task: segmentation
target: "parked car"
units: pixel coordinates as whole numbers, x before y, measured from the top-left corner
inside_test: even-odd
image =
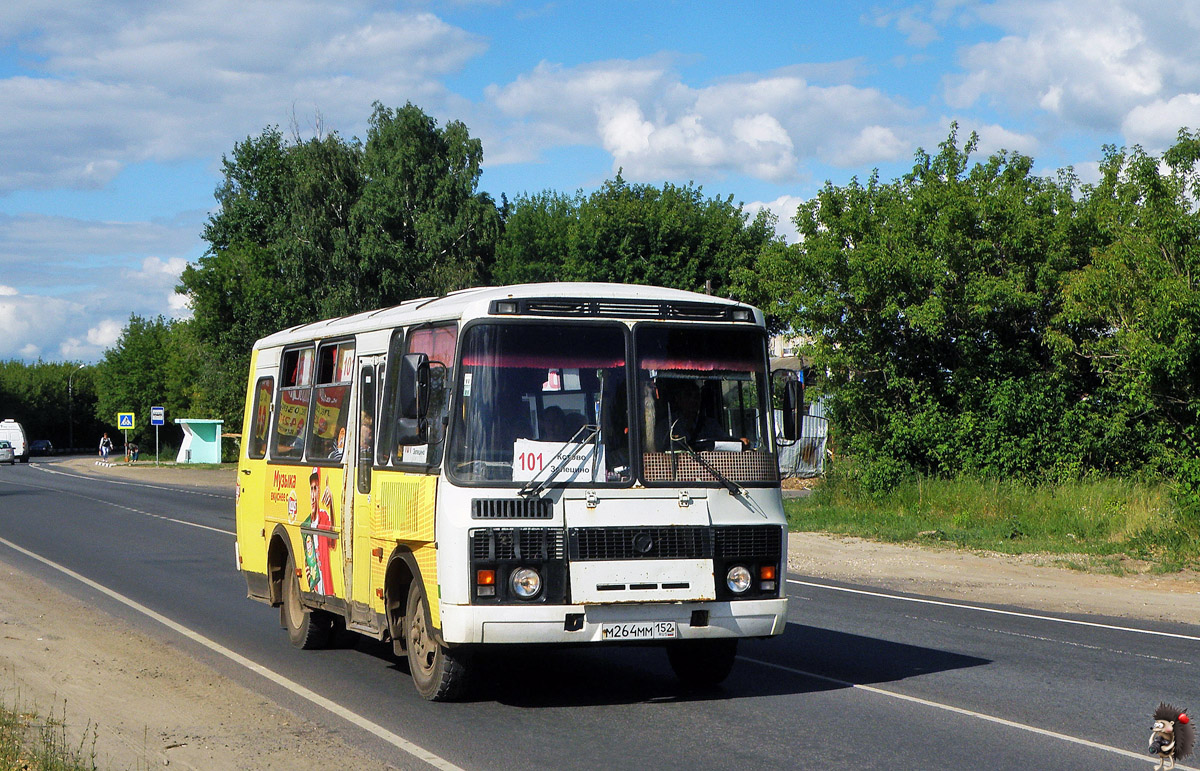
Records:
[[[52,455],[54,451],[52,444],[49,440],[41,439],[31,441],[30,448],[30,456],[45,456]]]
[[[15,464],[15,455],[14,450],[10,442],[6,440],[0,440],[0,463],[6,462],[11,465]]]

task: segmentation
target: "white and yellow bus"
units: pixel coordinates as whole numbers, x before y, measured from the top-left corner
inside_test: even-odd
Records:
[[[739,638],[778,636],[786,625],[786,528],[778,476],[765,329],[761,312],[750,306],[686,291],[606,284],[554,283],[473,289],[288,329],[257,341],[251,361],[237,489],[237,562],[252,598],[277,607],[294,646],[319,648],[344,628],[392,644],[407,659],[417,691],[428,700],[453,699],[468,681],[472,655],[489,645],[643,643],[662,645],[681,681],[714,684],[729,675]],[[802,393],[793,379],[776,389],[786,436],[794,437]]]

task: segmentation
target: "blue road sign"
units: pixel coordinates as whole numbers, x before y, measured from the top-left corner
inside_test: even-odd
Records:
[[[153,406],[151,409],[151,425],[160,426],[165,424],[165,409],[160,406]]]
[[[135,413],[131,412],[118,413],[118,428],[122,430],[131,430],[135,428]]]

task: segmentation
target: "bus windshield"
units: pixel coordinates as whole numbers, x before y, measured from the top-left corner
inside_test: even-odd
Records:
[[[714,481],[713,469],[734,482],[774,483],[777,479],[772,435],[768,421],[765,342],[761,330],[699,327],[640,325],[635,330],[644,478],[647,482]]]
[[[467,328],[461,344],[462,365],[457,382],[459,407],[452,431],[448,465],[452,475],[462,483],[522,482],[527,484],[622,483],[630,481],[625,328],[618,324],[483,323]]]

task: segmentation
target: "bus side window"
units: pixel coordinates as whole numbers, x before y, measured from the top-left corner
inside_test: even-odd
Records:
[[[348,421],[348,409],[353,373],[354,344],[350,341],[321,346],[320,351],[312,421],[308,438],[308,458],[312,461],[324,460],[341,462],[344,455]]]
[[[285,351],[281,363],[279,397],[274,424],[274,438],[273,457],[299,460],[303,456],[305,431],[308,418],[313,372],[314,350],[310,347]]]
[[[371,488],[371,475],[374,462],[374,430],[376,414],[376,383],[374,367],[369,365],[362,367],[360,374],[360,412],[358,430],[358,468],[357,485],[360,493],[369,493]]]
[[[250,430],[250,439],[247,445],[247,456],[252,459],[261,459],[265,457],[268,444],[268,434],[270,427],[269,416],[274,390],[274,377],[264,377],[257,380]]]
[[[429,408],[427,413],[428,427],[428,446],[427,463],[431,465],[440,464],[442,444],[445,438],[446,424],[453,376],[452,371],[457,341],[457,327],[451,324],[410,329],[406,343],[406,353],[425,353],[431,363],[430,376]]]

